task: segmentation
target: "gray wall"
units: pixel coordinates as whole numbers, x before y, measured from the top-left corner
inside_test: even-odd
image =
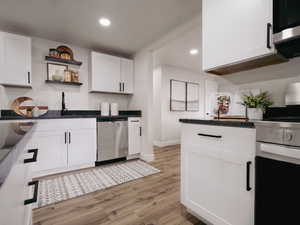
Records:
[[[111,102],[118,102],[120,110],[124,110],[128,109],[128,105],[131,97],[127,96],[107,94],[93,93],[89,93],[89,76],[90,70],[89,66],[90,56],[90,50],[69,45],[73,50],[75,59],[84,63],[80,68],[80,80],[83,84],[81,87],[77,87],[65,85],[46,84],[45,80],[47,76],[47,66],[44,58],[48,53],[49,48],[57,47],[60,43],[38,38],[32,38],[32,89],[12,88],[5,88],[0,85],[0,109],[9,109],[12,102],[16,97],[25,96],[31,97],[40,105],[46,105],[50,107],[50,109],[61,109],[61,92],[64,91],[66,95],[67,108],[73,110],[79,109],[86,110],[92,110],[99,109],[99,104],[104,101]]]
[[[219,80],[220,87],[219,91],[224,92],[229,92],[233,93],[245,89],[260,89],[263,91],[269,91],[272,97],[274,102],[274,106],[284,106],[285,104],[284,100],[286,88],[289,83],[300,81],[300,58],[294,58],[290,62],[261,68],[244,72],[234,74],[225,76],[222,76]]]

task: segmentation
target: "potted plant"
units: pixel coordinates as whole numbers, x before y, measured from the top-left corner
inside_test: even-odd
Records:
[[[273,103],[270,96],[268,92],[266,91],[267,92],[263,92],[257,95],[253,95],[251,92],[249,95],[244,95],[242,98],[242,105],[246,106],[247,118],[251,120],[262,120],[263,118],[263,113],[265,112],[266,108],[272,105]]]

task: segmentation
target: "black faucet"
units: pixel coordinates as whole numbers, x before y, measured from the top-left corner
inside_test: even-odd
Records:
[[[65,94],[66,93],[62,92],[62,106],[61,115],[64,115],[67,110],[66,108],[65,101]]]

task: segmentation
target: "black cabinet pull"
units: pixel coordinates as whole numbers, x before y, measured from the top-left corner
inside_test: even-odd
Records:
[[[273,24],[269,23],[267,25],[267,48],[270,49],[272,48],[271,43],[271,39],[270,41],[271,37],[272,25]]]
[[[219,139],[223,137],[220,135],[212,135],[208,134],[198,133],[198,136],[208,137],[217,138]]]
[[[34,195],[32,199],[28,199],[24,201],[24,205],[32,204],[33,203],[37,202],[38,193],[38,189],[39,181],[37,180],[38,181],[33,181],[28,183],[29,187],[30,186],[34,185]]]
[[[123,83],[119,82],[119,90],[121,93],[122,89],[122,84]]]
[[[140,127],[140,136],[142,136],[142,127]]]
[[[125,89],[125,83],[123,81],[122,86],[122,90],[124,93]]]
[[[69,144],[71,144],[71,132],[69,132]]]
[[[31,149],[26,152],[30,153],[34,153],[32,158],[28,159],[24,159],[24,164],[35,162],[37,161],[38,149]]]
[[[67,144],[67,132],[65,132],[65,144]]]
[[[28,72],[28,84],[32,83],[31,82],[31,74],[32,73]]]
[[[247,163],[246,181],[246,187],[247,185],[246,189],[247,191],[251,191],[252,189],[250,185],[250,167],[252,163],[253,162],[249,161]]]

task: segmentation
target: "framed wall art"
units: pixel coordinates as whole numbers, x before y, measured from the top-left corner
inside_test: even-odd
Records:
[[[170,80],[170,111],[186,111],[186,82],[175,80]]]

